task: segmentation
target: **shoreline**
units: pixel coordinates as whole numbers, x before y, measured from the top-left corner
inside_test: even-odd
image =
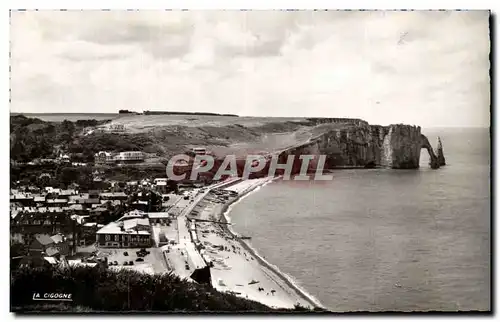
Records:
[[[219,226],[236,240],[243,248],[256,258],[257,262],[263,267],[270,271],[278,277],[292,290],[301,298],[312,306],[313,309],[316,308],[326,309],[319,301],[298,286],[292,278],[285,273],[281,272],[277,266],[270,263],[259,254],[249,243],[244,240],[240,239],[240,235],[229,227],[230,225],[223,224]],[[220,217],[221,222],[227,223],[231,223],[229,216],[228,216],[231,211],[232,206],[236,204],[252,193],[257,191],[261,188],[279,178],[278,177],[256,185],[245,190],[234,199],[225,203],[221,210]]]

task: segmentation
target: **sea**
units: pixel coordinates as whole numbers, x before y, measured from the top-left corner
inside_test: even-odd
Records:
[[[420,168],[416,170],[366,169],[332,170],[333,180],[325,182],[274,181],[248,196],[233,206],[229,215],[235,231],[251,237],[251,244],[262,257],[288,275],[299,287],[318,300],[327,309],[337,312],[368,311],[436,311],[491,310],[491,274],[490,137],[489,128],[447,128],[443,129],[421,129],[435,147],[438,134],[442,140],[447,166],[434,170],[429,168],[427,151],[422,150]]]

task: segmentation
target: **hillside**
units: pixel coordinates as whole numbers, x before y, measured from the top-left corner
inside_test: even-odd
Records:
[[[11,159],[20,162],[27,162],[37,158],[55,157],[58,150],[73,154],[83,162],[91,162],[95,153],[103,150],[108,151],[140,150],[152,157],[168,158],[175,154],[184,153],[193,146],[205,146],[216,154],[224,155],[229,153],[244,154],[265,150],[271,150],[288,146],[311,135],[302,129],[314,126],[314,124],[304,119],[286,119],[238,118],[223,116],[200,116],[196,118],[183,116],[157,115],[146,116],[142,115],[124,116],[112,121],[80,120],[72,122],[66,120],[62,122],[48,122],[35,118],[30,118],[20,115],[11,116]],[[122,133],[95,132],[90,135],[84,135],[84,128],[98,128],[107,125],[123,125],[126,130]]]
[[[101,311],[116,312],[136,311],[141,312],[201,312],[205,311],[226,312],[277,312],[306,311],[306,309],[298,307],[294,310],[272,309],[260,303],[244,299],[231,294],[218,292],[212,287],[189,282],[171,274],[155,275],[144,274],[129,270],[125,270],[117,272],[101,268],[75,267],[63,269],[47,266],[38,268],[23,267],[11,272],[11,310],[18,312],[38,311],[89,312]],[[54,305],[42,302],[38,306],[33,300],[33,293],[72,293],[72,302]]]

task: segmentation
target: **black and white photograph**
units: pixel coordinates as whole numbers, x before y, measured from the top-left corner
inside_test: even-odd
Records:
[[[10,219],[10,313],[21,314],[155,313],[238,314],[435,313],[492,313],[492,308],[491,93],[492,13],[488,10],[235,10],[157,9],[57,10],[11,9],[9,31]]]

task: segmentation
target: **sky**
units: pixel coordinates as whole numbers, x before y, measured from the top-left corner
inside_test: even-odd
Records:
[[[396,123],[415,124],[424,127],[486,127],[490,125],[489,30],[489,11],[136,11],[48,11],[11,11],[11,112],[38,113],[115,113],[121,108],[135,111],[154,110],[230,113],[246,116],[313,117],[352,117],[383,125]]]

